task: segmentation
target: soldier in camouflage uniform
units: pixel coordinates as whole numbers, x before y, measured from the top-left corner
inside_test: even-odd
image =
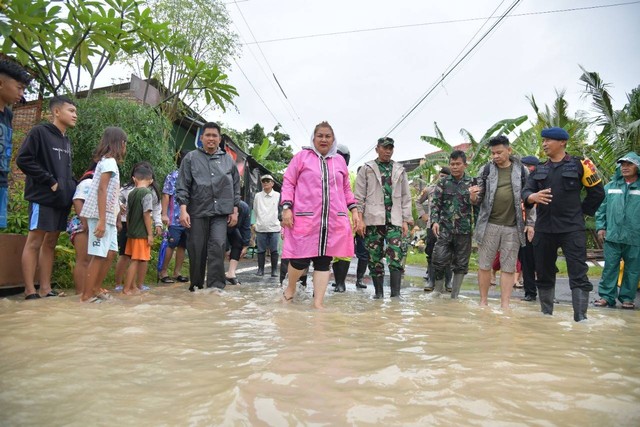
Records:
[[[359,233],[365,237],[365,245],[369,253],[369,270],[374,286],[376,299],[383,297],[384,268],[382,261],[386,254],[390,275],[391,297],[399,296],[403,269],[402,262],[404,255],[402,241],[408,234],[409,226],[413,224],[411,209],[411,197],[407,175],[402,165],[391,160],[394,147],[394,140],[388,137],[378,139],[376,150],[378,158],[365,164],[359,171],[356,180],[355,196],[358,204],[358,209],[362,216]]]
[[[453,272],[452,287],[452,298],[457,298],[464,277],[468,271],[468,265],[471,252],[472,235],[474,220],[477,215],[477,207],[471,205],[469,188],[472,184],[472,179],[464,172],[467,166],[465,152],[456,149],[450,155],[449,167],[452,175],[439,180],[434,191],[431,207],[431,215],[432,231],[437,238],[432,257],[435,275],[435,292],[440,293],[444,292],[445,269],[450,264]]]

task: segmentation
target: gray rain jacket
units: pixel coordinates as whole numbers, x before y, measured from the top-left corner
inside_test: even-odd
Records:
[[[226,215],[233,213],[234,206],[238,206],[240,201],[240,187],[239,174],[235,162],[224,150],[220,149],[212,154],[207,154],[203,149],[199,148],[188,153],[183,159],[180,168],[176,188],[176,198],[180,206],[186,204],[189,215],[196,218]]]

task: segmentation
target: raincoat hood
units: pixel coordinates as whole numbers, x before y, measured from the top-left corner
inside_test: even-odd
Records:
[[[338,141],[334,134],[334,142],[330,149],[328,153],[324,156],[318,152],[313,141],[315,133],[312,133],[311,136],[310,141],[311,143],[309,148],[315,152],[319,157],[323,157],[327,158],[332,157],[336,155],[338,150]],[[302,147],[305,148],[307,147]]]
[[[634,152],[630,152],[617,160],[616,170],[614,176],[614,180],[622,179],[622,175],[620,167],[620,162],[625,161],[630,162],[634,164],[638,167],[640,174],[640,156]]]

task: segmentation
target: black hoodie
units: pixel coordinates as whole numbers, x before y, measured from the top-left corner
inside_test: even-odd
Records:
[[[54,125],[50,123],[45,123],[32,128],[20,148],[16,160],[17,165],[26,176],[26,182],[24,196],[26,200],[46,206],[62,209],[69,208],[72,204],[72,199],[75,192],[76,182],[72,175],[71,162],[71,147],[69,139]],[[57,189],[54,193],[51,188],[55,183],[59,183]]]

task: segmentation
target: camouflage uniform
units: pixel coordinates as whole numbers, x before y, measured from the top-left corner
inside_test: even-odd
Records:
[[[431,207],[431,224],[438,223],[440,228],[440,234],[434,248],[432,259],[435,272],[435,279],[440,280],[444,278],[446,266],[451,265],[454,274],[467,274],[471,248],[472,233],[478,208],[472,205],[470,199],[469,188],[472,184],[471,178],[466,174],[458,181],[452,176],[448,176],[439,180],[434,191]]]
[[[391,209],[393,204],[392,195],[392,182],[391,177],[392,167],[392,163],[384,163],[375,161],[380,171],[384,196],[385,213],[386,225],[381,225],[367,226],[365,236],[365,245],[369,253],[369,268],[371,277],[380,277],[384,276],[384,266],[382,261],[386,254],[390,271],[396,270],[402,270],[402,261],[404,254],[402,247],[402,227],[391,225]],[[385,250],[385,241],[386,240],[387,245]]]

